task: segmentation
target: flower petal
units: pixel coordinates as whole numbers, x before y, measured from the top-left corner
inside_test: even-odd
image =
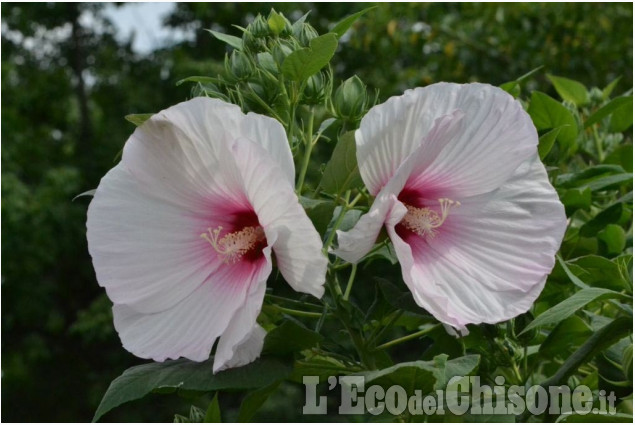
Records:
[[[196,98],[157,113],[136,130],[125,145],[121,162],[102,179],[88,210],[87,238],[98,280],[115,304],[125,304],[140,313],[153,313],[169,308],[186,297],[215,271],[220,261],[208,244],[199,236],[211,225],[225,225],[232,211],[242,211],[251,209],[240,181],[221,171],[221,166],[227,160],[228,146],[237,137],[249,138],[266,150],[280,170],[286,186],[293,187],[294,168],[284,129],[277,121],[257,114],[243,114],[238,106],[207,98]]]
[[[483,84],[459,84],[441,83],[408,91],[403,96],[390,98],[386,103],[373,107],[364,118],[356,135],[358,160],[363,179],[372,194],[378,193],[382,186],[390,179],[402,162],[420,146],[434,141],[434,159],[420,178],[419,185],[444,185],[452,188],[460,196],[471,196],[494,190],[509,178],[517,167],[535,152],[538,140],[535,128],[521,105],[501,89]],[[435,119],[451,115],[458,110],[463,114],[460,124],[460,131],[455,131],[446,139],[429,136],[435,126]]]
[[[161,177],[166,170],[161,169],[177,167],[180,174],[192,174],[196,177],[193,181],[199,189],[214,180],[216,164],[224,160],[223,150],[237,138],[246,138],[261,146],[268,152],[282,170],[289,183],[293,185],[295,173],[293,161],[284,129],[280,123],[272,118],[253,113],[243,114],[238,106],[215,99],[198,97],[169,108],[154,115],[135,131],[126,145],[122,161],[133,170],[143,170],[155,177]],[[135,154],[153,153],[149,158]],[[126,150],[131,151],[127,156]]]
[[[276,256],[277,266],[287,282],[297,291],[309,293],[319,298],[323,295],[326,270],[328,261],[322,253],[322,243],[319,235],[300,204],[292,186],[285,184],[285,177],[267,151],[246,139],[237,139],[232,146],[236,178],[241,179],[246,195],[254,209]]]
[[[555,261],[554,256],[559,248],[567,224],[564,209],[548,179],[544,166],[536,156],[520,166],[510,180],[495,192],[470,198],[452,212],[434,239],[426,240],[413,234],[405,240],[392,228],[388,229],[401,264],[404,279],[412,291],[416,301],[443,322],[459,328],[469,323],[497,323],[527,311],[540,293]]]
[[[139,357],[161,361],[183,357],[196,361],[202,361],[208,358],[215,340],[227,329],[230,322],[245,303],[249,292],[254,285],[259,285],[266,280],[271,271],[270,248],[266,248],[264,258],[259,262],[222,267],[216,274],[179,303],[167,310],[152,314],[139,313],[127,305],[113,305],[113,311],[115,327],[125,348]],[[252,322],[243,332],[249,332],[253,326]]]
[[[216,269],[220,263],[214,255],[210,255],[209,245],[199,237],[205,227],[200,225],[185,205],[165,202],[160,196],[148,192],[125,167],[117,166],[104,177],[89,207],[87,217],[87,241],[99,284],[105,288],[111,300],[116,304],[127,304],[139,311],[148,313],[161,311],[178,303],[204,282]]]
[[[236,311],[231,321],[221,337],[215,353],[214,364],[214,372],[247,364],[259,357],[264,341],[266,332],[255,322],[261,309],[266,289],[266,278],[264,281],[255,283],[252,287],[244,305]]]

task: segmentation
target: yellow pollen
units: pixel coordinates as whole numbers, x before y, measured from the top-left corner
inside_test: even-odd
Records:
[[[231,264],[235,263],[245,254],[266,238],[264,231],[261,226],[252,226],[246,227],[239,231],[227,234],[220,238],[220,234],[223,228],[221,225],[215,229],[208,228],[206,233],[202,233],[201,237],[211,244],[215,251],[222,256],[224,264]]]
[[[446,198],[442,198],[438,200],[440,205],[440,214],[432,209],[426,207],[422,208],[418,208],[406,205],[408,211],[401,223],[407,228],[418,235],[430,239],[434,238],[438,232],[436,229],[442,225],[448,216],[451,208],[460,206],[460,202],[451,200]]]

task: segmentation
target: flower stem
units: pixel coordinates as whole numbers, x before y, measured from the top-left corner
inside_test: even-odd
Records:
[[[407,341],[417,338],[426,334],[430,332],[439,325],[436,325],[429,328],[421,330],[412,334],[393,340],[378,346],[374,349],[379,350],[383,350]]]
[[[276,301],[284,302],[296,305],[303,308],[310,308],[321,309],[324,307],[321,305],[315,304],[307,302],[283,297],[270,294],[265,294],[265,298]]]
[[[322,317],[322,313],[312,312],[308,312],[291,309],[283,307],[280,306],[275,304],[271,304],[271,306],[275,308],[281,312],[286,313],[290,315],[305,317],[319,318]]]
[[[325,255],[328,254],[328,250],[332,243],[337,230],[341,224],[347,211],[346,204],[348,206],[348,200],[350,196],[350,190],[345,193],[344,200],[346,205],[344,206],[342,207],[334,225],[325,243],[323,248],[323,252]]]
[[[357,264],[353,264],[352,267],[350,276],[347,285],[346,289],[344,293],[343,300],[348,301],[351,290],[354,282],[357,269]]]
[[[314,111],[315,110],[311,109],[310,116],[308,122],[308,127],[305,138],[305,148],[303,160],[298,179],[296,186],[296,192],[298,195],[301,194],[302,189],[306,175],[312,151],[314,145],[317,140],[313,140],[313,134]]]

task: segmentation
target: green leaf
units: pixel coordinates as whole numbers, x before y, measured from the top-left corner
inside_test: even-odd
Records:
[[[562,77],[558,77],[553,75],[547,75],[547,78],[551,81],[559,95],[563,100],[571,102],[578,107],[585,105],[589,102],[589,95],[585,86],[577,81]]]
[[[511,95],[515,98],[517,98],[521,95],[521,90],[520,85],[518,81],[512,81],[501,84],[499,87],[510,94]]]
[[[608,84],[602,91],[602,96],[605,100],[609,98],[617,84],[621,79],[623,77],[619,76]]]
[[[338,40],[334,33],[328,33],[310,40],[310,47],[297,50],[288,55],[284,60],[282,64],[282,71],[284,76],[294,81],[302,81],[306,80],[314,74],[318,72],[329,63],[337,48]]]
[[[613,175],[599,178],[588,182],[579,187],[588,187],[593,192],[597,191],[611,188],[612,186],[619,185],[624,184],[622,183],[632,182],[633,173],[622,173]]]
[[[579,348],[569,357],[553,376],[541,383],[540,386],[544,388],[548,391],[549,387],[563,385],[567,383],[567,379],[586,361],[595,355],[627,335],[632,334],[632,318],[621,317],[614,320],[597,331]],[[517,422],[525,422],[531,413],[527,410],[522,415],[517,416]]]
[[[630,290],[630,283],[631,279],[624,277],[621,268],[620,261],[627,260],[624,258],[611,260],[607,258],[596,255],[587,255],[576,259],[570,262],[569,266],[572,271],[591,286],[611,289],[619,291],[625,290]]]
[[[563,127],[557,127],[542,135],[539,139],[538,151],[541,160],[543,160],[551,150],[555,142],[558,135]]]
[[[345,212],[344,217],[339,225],[338,230],[345,231],[352,229],[362,215],[362,211],[356,209],[352,209]],[[326,233],[329,234],[332,232],[338,217],[342,209],[342,205],[335,208],[333,215],[333,218],[329,224]]]
[[[617,412],[613,414],[603,414],[590,412],[585,414],[567,413],[561,415],[556,419],[556,423],[633,423],[633,415],[631,414]]]
[[[624,144],[618,146],[605,158],[604,163],[607,164],[616,164],[622,167],[625,171],[633,173],[633,144]]]
[[[632,96],[621,96],[613,99],[609,102],[596,111],[586,120],[584,124],[584,128],[588,127],[599,122],[605,118],[611,115],[616,111],[622,108],[628,108],[629,104],[632,112],[632,104],[633,100]]]
[[[132,123],[136,126],[140,126],[141,125],[151,117],[155,114],[151,113],[146,113],[144,114],[130,114],[125,116],[126,120]]]
[[[565,190],[560,197],[561,201],[565,206],[567,216],[571,216],[573,212],[579,209],[588,210],[590,207],[592,198],[591,194],[591,190],[587,187],[582,189],[577,188]]]
[[[569,354],[576,348],[583,344],[592,333],[591,329],[580,316],[574,315],[558,323],[542,343],[539,350],[540,354],[548,358],[559,357],[563,357]]]
[[[562,174],[557,177],[555,182],[558,187],[564,187],[568,188],[573,187],[582,187],[589,182],[603,176],[621,173],[623,173],[624,169],[617,165],[605,164],[601,164],[585,168],[578,172]]]
[[[321,236],[326,233],[329,223],[333,220],[334,212],[336,206],[335,202],[331,201],[323,201],[310,208],[306,210],[308,216],[311,220],[315,228]]]
[[[214,37],[221,41],[222,41],[238,50],[242,50],[243,46],[243,43],[241,38],[234,36],[214,31],[210,29],[206,29],[206,31],[210,32]]]
[[[410,291],[402,291],[395,285],[386,279],[375,277],[374,279],[386,301],[394,308],[414,313],[418,315],[429,315],[423,308],[417,305]]]
[[[624,250],[626,243],[626,237],[624,229],[620,226],[615,224],[608,224],[605,229],[598,234],[598,239],[603,242],[606,246],[606,251],[609,255],[613,255],[620,254]]]
[[[467,376],[472,374],[480,363],[480,355],[472,354],[439,363],[438,359],[443,355],[436,356],[434,360],[437,367],[437,371],[435,374],[437,381],[435,385],[435,389],[445,389],[449,381],[453,378],[459,376]],[[442,368],[439,366],[443,364]]]
[[[557,136],[557,139],[564,150],[571,152],[575,151],[575,144],[578,132],[577,124],[575,118],[569,110],[559,102],[545,94],[538,91],[533,91],[529,107],[528,112],[538,130],[554,129],[561,127],[561,129]]]
[[[584,289],[589,288],[589,285],[588,285],[581,280],[574,274],[571,271],[568,267],[565,261],[561,258],[559,254],[558,255],[557,253],[556,258],[558,262],[565,272],[571,281],[578,287]]]
[[[171,360],[161,363],[149,363],[127,369],[124,373],[113,381],[106,392],[94,416],[93,421],[99,420],[103,415],[121,404],[141,398],[157,389],[164,393],[180,390],[203,392],[209,392],[224,389],[246,389],[263,387],[290,375],[292,368],[287,364],[274,359],[260,359],[243,367],[230,369],[213,374],[213,357],[203,362],[195,362],[183,359]]]
[[[378,7],[379,6],[374,6],[362,10],[353,14],[348,16],[340,21],[332,28],[331,32],[337,35],[338,39],[342,37],[346,32],[353,24],[355,22],[363,15],[369,11]]]
[[[540,384],[542,386],[546,388],[553,385],[555,386],[565,384],[567,378],[578,369],[580,365],[596,354],[623,338],[623,337],[632,333],[632,318],[621,317],[614,320],[597,331],[577,350],[572,354],[552,377]]]
[[[501,84],[499,87],[506,91],[516,98],[520,95],[521,91],[521,84],[530,77],[534,75],[544,67],[544,65],[535,68],[520,77],[515,80]]]
[[[360,186],[362,183],[356,156],[356,145],[354,132],[351,131],[341,136],[325,169],[320,183],[320,187],[329,193],[339,195],[349,188]]]
[[[218,393],[216,393],[213,399],[210,403],[206,412],[204,419],[205,423],[220,423],[222,422],[221,418],[221,414],[220,407],[218,400]]]
[[[422,394],[427,394],[431,392],[435,389],[442,389],[446,387],[448,381],[455,376],[464,376],[469,374],[474,371],[480,360],[480,356],[476,355],[470,355],[453,359],[448,361],[446,353],[436,356],[432,361],[417,361],[400,363],[384,369],[376,371],[364,372],[356,375],[364,376],[366,384],[374,383],[379,385],[386,389],[393,385],[398,385],[404,388],[409,396],[413,394],[415,389],[422,390]]]
[[[632,96],[630,96],[630,102],[626,103],[622,106],[618,108],[613,112],[610,123],[609,130],[613,132],[621,132],[625,131],[632,126],[633,122],[633,109]]]
[[[621,293],[602,288],[596,288],[588,287],[577,292],[572,296],[544,312],[528,325],[521,333],[521,334],[539,326],[543,326],[557,323],[567,318],[573,314],[578,310],[591,302],[602,299],[619,298],[629,298]]]
[[[250,422],[253,417],[258,410],[275,391],[280,386],[280,381],[277,381],[268,386],[259,389],[249,393],[243,400],[240,406],[237,422],[245,423],[246,422]]]
[[[270,13],[267,21],[269,28],[275,35],[279,35],[285,28],[286,24],[285,18],[272,9]]]
[[[617,203],[602,211],[593,218],[585,223],[580,229],[579,234],[584,237],[591,237],[596,236],[598,232],[605,228],[609,224],[618,222],[622,216],[623,204],[621,203]]]
[[[263,354],[269,354],[279,356],[287,355],[304,349],[313,347],[323,339],[321,335],[305,327],[294,321],[288,320],[281,325],[268,332],[264,343]]]

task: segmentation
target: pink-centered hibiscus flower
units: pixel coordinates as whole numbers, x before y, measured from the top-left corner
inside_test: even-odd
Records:
[[[356,135],[357,157],[362,178],[375,200],[369,212],[348,233],[338,232],[339,247],[334,253],[350,262],[357,262],[371,250],[384,225],[401,264],[403,278],[418,304],[444,323],[460,329],[471,323],[495,323],[509,319],[528,310],[541,291],[554,263],[566,226],[564,209],[537,155],[538,136],[530,118],[519,103],[501,89],[482,84],[456,84],[440,83],[407,92],[371,109],[363,119]]]
[[[295,290],[322,297],[327,261],[321,251],[321,239],[299,203],[294,191],[294,165],[283,127],[274,119],[251,113],[244,115],[237,106],[206,98],[195,98],[154,115],[136,130],[125,145],[121,162],[102,179],[88,210],[87,239],[98,281],[113,302],[114,323],[125,348],[140,357],[160,361],[182,357],[197,361],[206,361],[216,340],[220,337],[214,360],[214,371],[249,363],[260,355],[265,332],[256,322],[264,297],[267,279],[272,269],[272,250],[281,274]]]

